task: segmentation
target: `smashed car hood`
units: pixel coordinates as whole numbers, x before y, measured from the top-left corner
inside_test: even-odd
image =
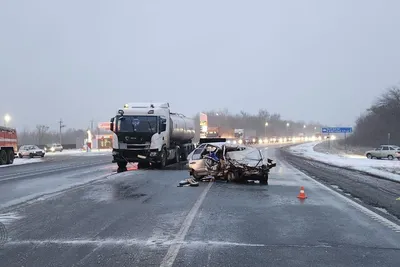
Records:
[[[259,149],[251,147],[245,147],[247,148],[241,151],[231,151],[226,153],[226,157],[237,162],[248,166],[253,167],[257,165],[259,166],[263,164],[263,158],[262,153]]]

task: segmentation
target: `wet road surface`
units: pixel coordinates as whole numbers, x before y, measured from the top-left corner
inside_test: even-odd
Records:
[[[299,156],[290,154],[285,150],[280,152],[285,158],[286,160],[312,177],[318,180],[344,194],[364,203],[372,206],[378,208],[378,212],[384,211],[383,217],[384,216],[392,217],[390,215],[394,216],[396,220],[400,219],[400,201],[395,200],[400,197],[400,183],[398,182],[378,178],[368,174],[354,170],[349,170],[329,165],[313,160],[306,159]]]
[[[89,182],[108,175],[116,168],[115,164],[111,164],[112,159],[110,153],[93,153],[89,154],[83,153],[79,154],[57,153],[59,154],[47,156],[38,163],[25,164],[21,165],[12,165],[0,168],[0,209],[23,202],[42,195],[66,189],[72,186]]]
[[[201,183],[199,187],[177,187],[178,181],[188,177],[185,170],[140,170],[114,174],[102,180],[55,195],[30,204],[16,207],[8,211],[6,224],[8,239],[0,250],[0,266],[198,266],[400,266],[400,227],[340,194],[311,179],[284,161],[274,149],[266,149],[266,153],[272,158],[277,158],[278,165],[271,173],[269,186],[216,183]],[[304,186],[308,198],[302,202],[297,199],[300,186]]]

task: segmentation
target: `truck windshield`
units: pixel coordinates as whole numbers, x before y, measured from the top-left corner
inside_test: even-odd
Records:
[[[157,132],[157,117],[155,116],[123,116],[118,119],[118,131],[121,132],[132,132],[149,133],[153,133]]]

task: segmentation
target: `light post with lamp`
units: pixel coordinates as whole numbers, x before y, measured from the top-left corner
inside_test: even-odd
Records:
[[[269,124],[267,123],[269,122],[265,122],[265,138],[267,138],[267,128]]]

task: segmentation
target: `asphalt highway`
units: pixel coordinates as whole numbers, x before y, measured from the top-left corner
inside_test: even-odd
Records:
[[[276,159],[278,166],[271,172],[269,185],[221,183],[200,183],[200,187],[177,187],[179,181],[188,177],[188,172],[179,168],[167,170],[136,170],[116,174],[114,166],[109,164],[109,158],[104,157],[104,163],[88,168],[83,167],[71,171],[76,179],[84,179],[88,176],[99,177],[91,182],[60,191],[53,195],[43,196],[35,200],[5,207],[1,211],[8,238],[0,248],[0,266],[210,266],[400,266],[400,226],[344,195],[314,180],[288,163],[278,150],[270,148],[263,150],[270,158]],[[22,186],[29,180],[45,180],[49,182],[67,174],[67,169],[54,173],[48,173],[28,178],[15,179],[0,184],[12,183],[15,187]],[[302,201],[296,198],[302,185],[308,198]],[[103,156],[86,158],[89,162],[103,161]],[[62,160],[59,165],[74,163]],[[80,164],[85,159],[77,159]]]
[[[343,169],[343,168],[331,166],[314,160],[306,159],[299,156],[293,155],[284,150],[281,153],[285,160],[319,181],[356,200],[377,209],[382,215],[392,219],[390,215],[394,216],[396,220],[400,219],[400,201],[395,200],[400,197],[400,183],[375,177],[361,172]]]

